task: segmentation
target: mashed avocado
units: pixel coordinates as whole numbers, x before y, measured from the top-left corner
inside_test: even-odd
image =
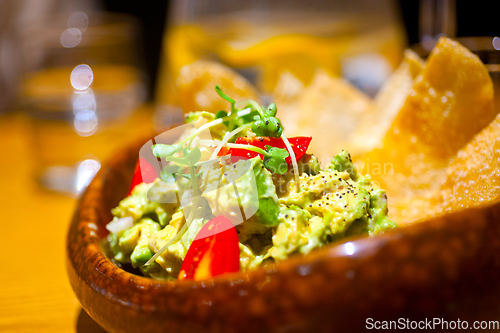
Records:
[[[240,270],[247,270],[257,267],[265,262],[283,260],[294,254],[306,254],[313,250],[348,236],[367,234],[372,235],[397,226],[387,216],[387,198],[384,191],[371,181],[370,177],[359,175],[347,152],[343,151],[332,159],[330,165],[323,169],[313,155],[306,154],[298,162],[300,188],[297,192],[296,179],[290,170],[284,174],[273,173],[264,167],[262,159],[258,157],[236,162],[234,170],[240,170],[239,164],[246,163],[246,173],[235,178],[231,171],[222,169],[217,165],[210,167],[200,187],[203,193],[193,214],[193,221],[179,241],[171,245],[156,260],[154,265],[143,267],[144,263],[180,232],[186,221],[184,214],[192,214],[187,208],[181,209],[179,203],[157,199],[183,197],[182,189],[178,189],[159,179],[151,184],[143,184],[136,186],[131,195],[123,200],[111,211],[116,219],[127,217],[133,218],[133,225],[121,231],[109,233],[108,240],[113,258],[117,262],[128,264],[141,269],[145,275],[160,279],[173,279],[177,276],[190,244],[204,224],[215,216],[223,215],[234,221],[242,208],[253,213],[236,227],[240,244]],[[238,190],[234,190],[232,186],[221,186],[233,182]]]
[[[182,267],[182,277],[186,278],[186,266],[203,273],[203,269],[211,268],[212,258],[231,265],[230,270],[218,271],[214,274],[238,271],[236,250],[239,246],[239,270],[249,270],[269,262],[278,262],[294,255],[303,254],[350,236],[378,234],[397,225],[387,217],[387,199],[385,191],[372,182],[369,175],[359,175],[347,151],[334,156],[329,165],[323,167],[315,157],[306,152],[312,137],[286,138],[274,102],[265,107],[251,100],[237,102],[216,86],[216,92],[231,105],[230,112],[221,110],[214,114],[202,111],[189,113],[185,120],[195,126],[186,130],[174,144],[153,144],[152,151],[161,163],[161,173],[150,178],[159,177],[151,184],[132,184],[133,191],[112,210],[114,218],[108,226],[110,255],[115,262],[130,265],[141,270],[144,275],[159,279],[176,279]],[[200,231],[207,232],[218,221],[225,221],[226,228],[232,236],[227,239],[212,240],[207,236],[195,240]],[[198,135],[205,130],[210,130],[212,140],[203,139]],[[205,246],[207,250],[200,250],[199,246]],[[223,244],[233,245],[224,249]]]

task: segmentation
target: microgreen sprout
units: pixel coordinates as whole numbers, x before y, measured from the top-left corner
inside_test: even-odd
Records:
[[[276,105],[273,103],[268,106],[264,112],[260,111],[260,119],[256,119],[252,127],[252,131],[259,136],[265,136],[278,138],[281,137],[283,131],[281,123],[278,118],[275,117],[277,110]]]
[[[236,118],[241,117],[248,115],[251,111],[251,109],[247,108],[242,110],[241,110],[224,117],[216,119],[210,122],[205,124],[199,128],[190,135],[178,143],[174,144],[156,144],[152,146],[153,153],[156,157],[163,158],[174,155],[176,153],[181,150],[184,144],[189,141],[189,146],[191,146],[193,141],[199,134],[213,126],[220,124],[226,121],[230,121]]]
[[[231,110],[233,113],[236,109],[235,107],[236,101],[224,93],[219,85],[215,85],[215,90],[220,97],[227,101],[231,104]]]
[[[173,156],[166,156],[164,160],[175,163],[165,168],[167,174],[172,174],[180,172],[181,168],[179,166],[189,168],[189,174],[179,174],[182,176],[190,180],[193,197],[193,201],[191,210],[185,224],[177,234],[154,255],[146,262],[145,266],[152,264],[161,254],[165,252],[170,245],[176,243],[185,233],[188,229],[194,217],[194,213],[198,205],[198,200],[201,193],[197,181],[197,177],[202,173],[196,174],[196,164],[201,160],[201,151],[197,146],[191,150],[186,146],[183,150],[183,157]]]
[[[284,134],[281,122],[276,116],[277,112],[276,104],[272,103],[264,109],[256,102],[252,100],[237,102],[222,91],[221,87],[216,85],[215,90],[219,96],[230,103],[232,111],[228,114],[225,110],[219,110],[215,115],[215,120],[208,122],[194,131],[188,136],[176,144],[156,144],[152,146],[153,153],[157,158],[162,158],[171,163],[161,171],[161,177],[164,181],[171,182],[175,181],[175,176],[179,175],[190,180],[193,197],[192,205],[184,225],[179,232],[150,259],[145,265],[150,265],[172,244],[176,243],[187,231],[194,217],[194,213],[199,204],[199,198],[202,194],[198,186],[198,178],[204,174],[210,164],[205,165],[205,162],[200,162],[201,152],[198,147],[191,149],[194,140],[199,134],[213,126],[224,124],[229,132],[224,137],[221,141],[210,141],[210,145],[216,143],[217,147],[212,154],[211,161],[215,158],[223,146],[230,148],[238,148],[252,151],[262,155],[264,167],[275,173],[284,174],[288,169],[286,158],[291,158],[297,191],[300,191],[298,167],[295,155],[290,144]],[[250,128],[255,135],[266,137],[281,138],[285,144],[286,149],[266,145],[264,149],[251,145],[236,144],[227,142],[240,131]],[[189,170],[188,174],[180,173],[187,168]],[[239,110],[237,104],[244,107]],[[199,140],[200,144],[207,140]],[[200,171],[196,172],[198,166]]]

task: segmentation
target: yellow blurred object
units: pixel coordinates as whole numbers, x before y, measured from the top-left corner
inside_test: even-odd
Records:
[[[343,79],[335,78],[322,71],[317,71],[312,84],[306,87],[302,82],[289,72],[283,72],[279,79],[273,94],[273,99],[280,108],[280,115],[288,135],[313,135],[321,132],[322,142],[312,141],[311,146],[315,153],[323,162],[327,162],[337,152],[346,148],[354,157],[370,151],[381,145],[383,139],[413,88],[414,81],[426,64],[414,51],[406,50],[401,64],[391,75],[373,99]],[[324,142],[330,143],[325,146]]]
[[[415,80],[417,76],[425,66],[425,62],[414,52],[410,50],[406,50],[401,64],[391,75],[378,92],[373,100],[373,106],[374,110],[361,119],[358,119],[360,124],[353,136],[353,140],[349,144],[348,148],[353,156],[370,151],[380,146],[385,135],[404,104],[406,99],[412,90]]]
[[[446,181],[440,189],[439,204],[434,210],[440,209],[445,212],[450,211],[454,211],[466,207],[474,206],[484,202],[491,201],[500,197],[500,116],[497,116],[487,127],[478,134],[462,149],[458,153],[456,157],[448,167],[446,173]]]
[[[30,73],[23,84],[23,97],[30,98],[42,98],[46,99],[57,98],[66,98],[75,91],[71,84],[70,79],[74,67],[54,67],[31,73]],[[139,84],[141,74],[138,68],[132,66],[108,64],[101,64],[92,66],[92,71],[95,78],[93,81],[92,89],[98,93],[115,93],[126,89],[131,85]]]
[[[267,20],[263,23],[248,19],[240,14],[203,16],[195,23],[189,22],[174,24],[166,30],[156,98],[160,105],[181,106],[184,112],[197,110],[191,108],[204,103],[192,103],[178,98],[179,76],[185,76],[182,69],[198,60],[218,62],[245,76],[255,87],[258,92],[267,96],[274,92],[282,75],[291,75],[306,86],[312,83],[317,69],[333,77],[341,76],[343,63],[356,56],[368,54],[377,61],[381,68],[391,71],[399,65],[406,42],[402,29],[393,19],[387,20],[373,14],[359,14],[341,15],[337,13],[274,13],[276,20]],[[198,75],[203,75],[202,69],[208,72],[214,71],[231,81],[236,74],[228,70],[224,74],[220,68],[212,69],[208,66],[198,69]],[[205,79],[208,86],[211,73],[199,81],[200,86]],[[294,27],[289,26],[290,21],[294,22]]]
[[[305,88],[300,86],[301,82],[294,81],[293,75],[287,79],[283,77],[273,98],[278,108],[278,115],[283,124],[287,136],[313,136],[310,146],[309,151],[314,153],[320,160],[323,165],[328,164],[331,158],[343,149],[347,147],[353,138],[352,136],[362,119],[373,111],[371,99],[343,79],[332,77],[323,71],[317,71],[311,84]],[[290,95],[294,90],[296,95]]]
[[[391,216],[402,223],[409,223],[425,219],[429,217],[457,211],[465,208],[479,205],[483,203],[494,201],[500,197],[500,143],[498,137],[500,130],[500,116],[497,116],[490,124],[473,138],[457,155],[445,169],[440,170],[439,177],[436,188],[411,196],[396,199],[391,205]]]
[[[500,109],[494,109],[494,94],[493,83],[486,67],[477,56],[457,42],[441,37],[425,63],[414,51],[407,50],[401,64],[372,99],[340,79],[333,78],[323,71],[316,74],[311,85],[307,87],[292,74],[283,73],[278,82],[273,98],[279,109],[279,115],[289,135],[313,135],[310,151],[319,157],[323,164],[328,163],[331,156],[342,149],[347,149],[356,156],[358,169],[361,173],[368,174],[386,190],[389,198],[390,216],[400,224],[409,223],[446,212],[450,212],[496,199],[500,196],[500,144],[497,136],[500,131],[500,116],[495,117]]]
[[[258,84],[260,89],[267,92],[273,91],[281,74],[286,71],[290,73],[306,85],[311,84],[316,69],[321,68],[331,76],[340,76],[340,64],[339,55],[347,51],[352,36],[342,36],[334,40],[330,38],[313,36],[304,34],[288,34],[284,35],[274,36],[243,49],[232,46],[228,43],[222,45],[219,56],[222,61],[237,69],[259,65],[263,67],[260,69],[262,78]]]
[[[227,101],[223,100],[216,92],[214,88],[217,85],[221,86],[226,94],[236,100],[252,99],[259,102],[259,97],[256,91],[253,87],[246,79],[229,68],[216,62],[199,60],[191,64],[182,67],[176,81],[176,87],[179,105],[185,112],[198,111],[203,111],[216,112],[219,110],[227,110],[229,105]]]
[[[479,58],[459,43],[446,38],[440,38],[430,55],[424,68],[414,81],[413,88],[384,139],[381,147],[363,156],[359,161],[363,166],[362,173],[369,172],[375,181],[381,183],[390,198],[390,214],[399,223],[409,222],[431,216],[439,212],[445,206],[450,209],[459,205],[451,203],[456,199],[465,207],[467,203],[461,201],[462,193],[458,192],[453,193],[454,199],[446,198],[447,204],[438,204],[456,185],[452,180],[456,177],[470,177],[459,172],[471,169],[468,161],[452,162],[455,157],[470,155],[469,151],[477,144],[459,153],[460,149],[480,131],[492,121],[497,113],[493,106],[493,83],[486,68]],[[390,163],[390,170],[381,170],[380,166]],[[448,185],[444,184],[446,177],[450,180]],[[374,172],[375,167],[379,168],[378,172]]]

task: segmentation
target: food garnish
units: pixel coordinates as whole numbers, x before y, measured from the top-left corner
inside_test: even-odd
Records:
[[[144,275],[159,279],[207,279],[223,274],[256,268],[266,263],[283,260],[294,254],[307,254],[312,250],[349,236],[380,233],[397,225],[387,217],[387,198],[384,191],[371,181],[370,176],[359,175],[348,152],[343,151],[332,159],[331,163],[323,168],[316,157],[306,152],[313,137],[285,137],[275,103],[264,107],[251,100],[237,102],[216,85],[216,93],[230,104],[230,111],[206,112],[191,112],[185,119],[195,127],[186,131],[174,144],[164,144],[155,139],[152,149],[153,155],[160,160],[160,173],[154,181],[144,175],[142,184],[133,184],[133,190],[112,212],[115,217],[110,223],[108,239],[113,259],[120,264],[129,264],[141,270]],[[151,165],[140,160],[140,171],[155,170]],[[210,132],[212,140],[204,139],[201,135]]]

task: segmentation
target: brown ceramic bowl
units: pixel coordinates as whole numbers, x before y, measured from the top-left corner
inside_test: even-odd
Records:
[[[278,264],[245,273],[224,276],[210,280],[196,282],[190,281],[175,282],[157,281],[129,273],[116,266],[104,255],[98,242],[106,235],[105,225],[111,218],[110,210],[126,195],[131,179],[141,142],[124,150],[101,169],[81,199],[70,227],[67,240],[67,266],[71,284],[82,306],[95,321],[109,332],[323,332],[331,331],[348,332],[364,331],[369,319],[384,321],[403,319],[420,320],[439,318],[450,321],[467,320],[470,328],[474,320],[500,320],[500,204],[493,204],[440,217],[374,237],[351,239]]]

